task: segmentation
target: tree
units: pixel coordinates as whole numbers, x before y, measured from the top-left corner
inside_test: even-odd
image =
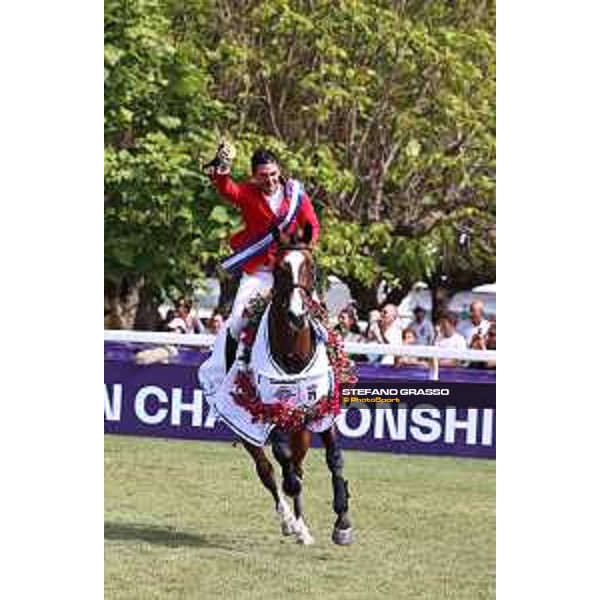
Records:
[[[271,134],[268,142],[280,152],[289,168],[303,178],[310,193],[324,205],[327,224],[322,245],[321,263],[349,282],[355,294],[372,300],[375,286],[383,280],[406,287],[416,279],[424,279],[436,287],[471,281],[493,277],[495,266],[495,72],[494,3],[485,2],[339,2],[317,1],[268,0],[245,3],[245,11],[234,11],[223,1],[214,15],[220,41],[209,56],[220,67],[216,72],[214,93],[237,107],[236,119],[226,123],[237,139],[264,141],[264,132]],[[470,245],[458,243],[465,235]]]
[[[114,326],[152,327],[156,325],[156,307],[162,296],[186,293],[200,284],[204,276],[203,268],[222,252],[222,241],[235,222],[222,207],[216,207],[216,199],[205,179],[198,173],[197,158],[213,144],[215,119],[221,118],[225,108],[208,94],[210,74],[197,60],[198,53],[195,48],[178,40],[162,4],[155,0],[108,0],[105,5],[105,314]]]
[[[105,247],[108,303],[114,312],[124,312],[128,303],[118,298],[146,297],[153,307],[161,295],[186,292],[201,283],[203,274],[215,274],[216,263],[227,253],[228,234],[240,223],[235,211],[220,202],[198,169],[198,159],[209,155],[221,134],[234,139],[238,152],[235,176],[244,176],[253,147],[266,144],[278,152],[286,169],[305,183],[324,224],[318,259],[324,271],[346,280],[365,310],[374,306],[376,291],[384,281],[394,302],[417,280],[428,281],[439,301],[457,286],[472,286],[495,276],[495,4],[487,1],[330,0],[107,0],[105,7],[105,158],[106,162]]]

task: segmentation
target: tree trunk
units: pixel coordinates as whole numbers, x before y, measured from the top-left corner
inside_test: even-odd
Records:
[[[228,275],[220,271],[217,274],[220,285],[220,295],[218,304],[218,308],[228,315],[231,310],[236,293],[238,288],[241,275]]]
[[[358,316],[361,319],[367,319],[369,311],[378,308],[377,289],[377,285],[367,287],[362,283],[352,278],[348,278],[343,280],[350,290],[351,295],[355,302],[357,310]]]
[[[147,285],[142,287],[139,293],[139,300],[134,323],[134,329],[139,330],[146,330],[155,331],[159,330],[161,323],[161,317],[158,308],[159,305],[158,296],[155,289]]]
[[[125,277],[119,282],[105,280],[104,293],[104,329],[154,329],[158,326],[159,320],[156,298],[152,290],[147,287],[143,276],[132,280]]]
[[[441,313],[447,310],[447,308],[451,299],[452,293],[447,284],[447,279],[443,281],[441,273],[437,272],[427,281],[431,293],[432,303],[432,319],[435,324]]]

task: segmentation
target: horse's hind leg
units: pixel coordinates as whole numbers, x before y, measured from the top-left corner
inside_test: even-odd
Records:
[[[243,440],[243,446],[253,459],[255,463],[256,471],[262,484],[272,495],[275,505],[275,509],[281,521],[282,532],[285,536],[294,533],[293,528],[295,524],[294,516],[290,508],[285,501],[280,495],[274,475],[274,470],[263,449],[253,445]]]
[[[321,434],[321,438],[325,446],[326,452],[326,461],[331,474],[333,493],[333,509],[337,515],[332,534],[332,539],[336,544],[343,545],[351,544],[353,540],[353,534],[352,527],[348,512],[349,508],[348,501],[349,497],[348,488],[348,483],[343,476],[343,468],[344,464],[341,446],[339,439],[336,434],[335,424],[334,426]]]
[[[297,530],[295,532],[298,543],[309,545],[314,543],[314,539],[312,536],[304,519],[303,511],[302,492],[301,480],[303,476],[302,464],[310,445],[310,431],[306,430],[290,433],[290,440],[291,460],[294,472],[298,479],[299,487],[298,493],[293,496],[294,500],[294,510],[297,521]]]

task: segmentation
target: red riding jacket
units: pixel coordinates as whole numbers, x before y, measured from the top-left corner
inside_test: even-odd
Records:
[[[221,196],[239,208],[243,217],[245,228],[232,236],[230,243],[233,250],[237,251],[246,243],[268,233],[271,228],[276,225],[277,217],[273,212],[258,186],[250,182],[245,182],[238,184],[233,181],[229,174],[214,174],[211,178]],[[308,195],[303,191],[302,202],[294,220],[285,231],[292,234],[298,226],[303,227],[310,222],[313,230],[311,244],[317,243],[320,231],[320,226],[311,201]],[[273,242],[265,252],[249,260],[243,268],[246,273],[254,273],[260,266],[272,267],[274,263],[277,244]],[[289,198],[284,197],[279,210],[278,216],[286,216],[289,206]]]

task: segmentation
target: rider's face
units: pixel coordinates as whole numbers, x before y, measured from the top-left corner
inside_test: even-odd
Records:
[[[279,187],[280,183],[280,170],[276,163],[266,163],[268,164],[259,165],[254,172],[253,176],[256,183],[263,193],[269,196],[275,193]]]

